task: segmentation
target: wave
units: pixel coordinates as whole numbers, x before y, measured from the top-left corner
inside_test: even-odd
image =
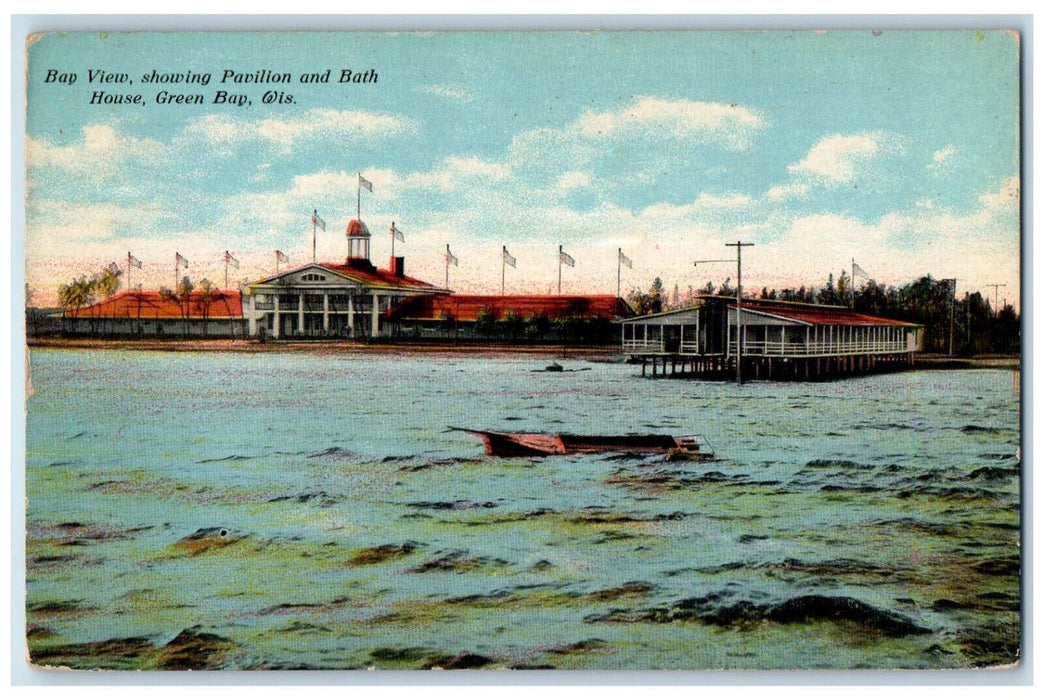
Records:
[[[904,615],[872,606],[857,599],[846,596],[830,596],[814,594],[795,597],[776,603],[759,603],[744,599],[732,602],[729,592],[720,592],[701,597],[684,599],[669,606],[633,611],[614,610],[608,613],[589,616],[584,620],[591,623],[614,622],[643,622],[666,623],[693,621],[721,627],[745,626],[766,622],[781,624],[795,624],[821,622],[850,623],[889,637],[926,634],[932,631]]]

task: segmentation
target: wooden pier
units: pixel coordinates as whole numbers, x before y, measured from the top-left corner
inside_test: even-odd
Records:
[[[621,348],[633,364],[642,364],[642,376],[717,379],[743,378],[757,380],[822,381],[873,373],[897,371],[913,367],[915,353],[920,350],[922,328],[918,325],[866,315],[845,308],[756,300],[744,301],[740,315],[730,299],[703,296],[694,307],[621,321]]]
[[[747,379],[781,381],[828,381],[848,377],[906,370],[914,365],[913,353],[803,357],[774,357],[752,356],[743,358],[742,376]],[[704,356],[657,352],[630,355],[630,363],[642,365],[641,376],[649,378],[683,378],[717,380],[733,380],[736,375],[736,358],[722,355]]]

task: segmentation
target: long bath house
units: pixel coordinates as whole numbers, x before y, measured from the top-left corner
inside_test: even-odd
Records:
[[[700,296],[690,308],[620,320],[621,347],[633,362],[641,363],[643,376],[686,376],[708,378],[725,378],[736,374],[737,363],[742,362],[740,372],[745,378],[818,380],[871,372],[896,370],[911,366],[923,343],[923,329],[920,325],[868,315],[842,307],[762,300],[745,300],[741,303],[738,324],[736,300],[730,297]]]

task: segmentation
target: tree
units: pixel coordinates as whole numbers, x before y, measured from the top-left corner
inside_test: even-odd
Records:
[[[835,286],[833,273],[829,273],[828,280],[826,285],[816,296],[816,303],[827,305],[833,305],[837,303],[837,292]]]
[[[512,340],[516,340],[522,336],[525,326],[525,322],[521,316],[513,309],[509,309],[497,323],[502,330],[501,336]]]
[[[489,307],[483,307],[476,315],[475,329],[476,333],[487,338],[492,336],[496,333],[497,325],[498,313],[493,309]]]
[[[59,301],[63,311],[63,328],[66,313],[70,311],[75,313],[86,307],[91,306],[96,299],[96,277],[88,278],[82,275],[68,284],[60,285],[58,291]],[[92,313],[92,333],[94,330],[94,319]]]
[[[203,320],[203,336],[207,338],[207,332],[210,306],[214,300],[216,288],[207,278],[203,278],[200,282],[200,302]]]
[[[650,305],[651,313],[660,313],[664,307],[664,286],[660,277],[656,277],[653,282],[650,288]]]

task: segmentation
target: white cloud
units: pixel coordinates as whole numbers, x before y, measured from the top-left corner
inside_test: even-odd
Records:
[[[463,87],[456,85],[443,85],[433,84],[416,88],[421,92],[434,95],[449,100],[459,102],[467,102],[473,99],[472,93]]]
[[[773,203],[781,202],[789,199],[802,198],[806,197],[809,191],[808,185],[804,183],[790,183],[783,185],[778,185],[770,187],[765,196],[766,200]]]
[[[980,197],[980,207],[972,212],[958,213],[933,205],[887,214],[872,223],[830,213],[798,217],[790,222],[778,240],[755,247],[750,255],[751,279],[755,285],[781,288],[803,284],[822,284],[828,274],[850,269],[852,258],[881,284],[900,285],[929,273],[934,277],[957,277],[960,290],[985,290],[987,284],[1001,282],[1017,289],[1019,282],[1019,179],[1014,176]]]
[[[560,173],[584,169],[597,157],[632,152],[631,170],[648,168],[653,160],[657,168],[662,169],[666,159],[689,158],[698,146],[715,145],[732,150],[744,150],[750,147],[754,135],[765,126],[763,118],[753,110],[739,105],[646,97],[638,97],[625,107],[597,112],[586,111],[573,121],[558,127],[540,127],[516,134],[508,148],[507,161],[518,171],[531,170],[537,173],[555,172]]]
[[[392,115],[364,111],[317,108],[308,110],[295,117],[287,119],[275,119],[267,118],[253,121],[234,118],[224,114],[210,114],[199,118],[190,123],[185,130],[186,135],[203,139],[214,144],[227,145],[251,141],[261,141],[277,146],[284,152],[289,152],[292,146],[299,141],[308,139],[381,138],[385,139],[416,131],[417,127],[412,120]]]
[[[26,239],[27,251],[45,252],[71,248],[70,243],[81,244],[90,241],[102,241],[122,233],[121,229],[132,227],[143,230],[154,228],[157,222],[170,216],[159,204],[149,203],[127,207],[107,202],[80,204],[54,200],[32,200],[26,219]]]
[[[740,209],[749,205],[751,201],[749,196],[739,193],[734,193],[726,195],[715,195],[707,193],[702,193],[697,198],[695,203],[697,207],[707,209]]]
[[[1021,199],[1021,181],[1019,177],[1014,176],[1005,180],[995,192],[986,193],[980,196],[980,201],[988,211],[1013,213],[1017,214]]]
[[[133,138],[116,132],[112,126],[105,124],[94,124],[83,127],[81,140],[69,146],[59,146],[43,139],[27,138],[26,149],[27,165],[32,168],[42,168],[53,167],[75,173],[93,182],[100,182],[118,173],[121,168],[131,163],[154,163],[166,152],[166,147],[156,140]]]
[[[802,161],[788,166],[788,171],[793,174],[811,177],[833,183],[848,183],[856,176],[858,166],[866,163],[878,155],[881,150],[886,147],[885,136],[879,133],[868,133],[855,135],[844,135],[838,134],[825,137],[813,146]]]
[[[622,109],[599,112],[584,112],[572,126],[582,137],[589,139],[641,133],[682,142],[718,142],[739,150],[748,147],[751,134],[763,126],[763,120],[753,110],[734,104],[712,103],[687,100],[673,100],[644,96]]]
[[[556,183],[556,188],[561,191],[568,192],[590,187],[591,183],[591,177],[588,172],[572,170],[564,173],[560,175]]]
[[[941,164],[949,160],[955,154],[955,149],[951,144],[945,148],[937,151],[933,154],[933,162],[936,164]]]

